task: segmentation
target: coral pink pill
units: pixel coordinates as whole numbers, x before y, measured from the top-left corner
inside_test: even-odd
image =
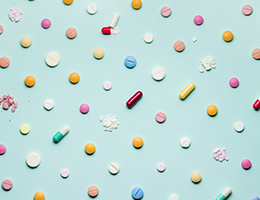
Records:
[[[4,30],[3,26],[0,24],[0,34],[2,34]]]
[[[242,8],[242,13],[245,15],[250,15],[251,14],[253,9],[252,8],[250,5],[244,5]]]
[[[239,84],[239,80],[236,78],[231,78],[229,82],[230,86],[234,88],[236,88]]]
[[[11,189],[13,185],[12,181],[8,179],[5,179],[2,183],[2,185],[3,189],[7,191]]]
[[[171,14],[171,10],[168,6],[164,6],[161,10],[161,15],[164,17],[169,17]]]
[[[6,57],[1,57],[0,60],[0,67],[5,68],[9,66],[10,64],[10,60]]]
[[[194,23],[197,25],[201,25],[203,22],[203,17],[200,15],[198,15],[194,17]]]
[[[43,19],[41,23],[42,27],[46,29],[50,27],[51,25],[51,21],[49,19],[45,18],[46,19]]]
[[[162,123],[166,120],[166,116],[165,113],[161,112],[158,112],[155,117],[155,118],[157,122]]]
[[[244,159],[241,164],[244,169],[249,169],[251,166],[251,161],[248,159]]]
[[[84,114],[88,113],[89,109],[89,108],[88,104],[84,103],[80,106],[80,111]]]
[[[0,145],[0,155],[2,155],[6,152],[6,148],[5,145],[1,144]]]
[[[99,189],[95,186],[91,186],[88,188],[88,192],[89,196],[94,197],[96,197],[98,195],[99,191]]]

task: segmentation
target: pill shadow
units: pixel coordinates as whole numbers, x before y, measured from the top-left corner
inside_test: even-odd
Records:
[[[88,194],[89,197],[93,199],[97,197],[99,195],[98,193],[95,197],[94,195],[93,197]]]

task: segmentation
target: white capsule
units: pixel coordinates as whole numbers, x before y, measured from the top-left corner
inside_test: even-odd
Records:
[[[109,25],[111,28],[114,28],[116,25],[119,18],[119,14],[117,13],[115,13],[112,18]]]
[[[230,187],[227,187],[227,189],[226,187],[222,193],[225,197],[228,197],[232,191]]]
[[[68,133],[70,128],[69,127],[65,125],[65,126],[60,129],[60,133],[61,132],[63,136],[67,134]]]

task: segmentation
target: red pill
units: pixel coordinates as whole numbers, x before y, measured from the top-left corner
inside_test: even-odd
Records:
[[[126,103],[126,106],[129,108],[133,107],[140,99],[142,97],[143,93],[140,91],[136,92]]]
[[[258,98],[253,105],[253,107],[255,110],[259,110],[260,106],[260,100]]]
[[[111,34],[111,27],[103,27],[101,31],[103,34],[107,35]]]

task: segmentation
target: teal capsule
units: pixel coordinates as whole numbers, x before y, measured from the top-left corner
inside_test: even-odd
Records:
[[[57,143],[69,132],[69,127],[68,126],[64,126],[61,130],[56,133],[53,137],[54,142]]]

